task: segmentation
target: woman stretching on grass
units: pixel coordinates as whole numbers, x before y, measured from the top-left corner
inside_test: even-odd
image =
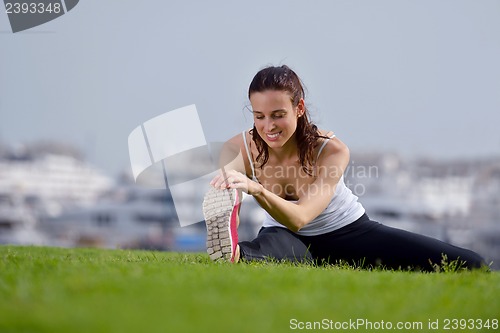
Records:
[[[211,190],[206,194],[203,208],[207,226],[207,252],[213,260],[222,259],[232,261],[270,259],[296,261],[312,261],[318,263],[335,263],[341,261],[363,267],[381,266],[392,269],[416,269],[432,271],[445,255],[449,261],[457,260],[469,269],[484,266],[484,260],[476,253],[431,238],[386,226],[371,220],[356,196],[344,185],[343,174],[349,162],[349,151],[346,145],[331,132],[319,129],[310,121],[304,98],[304,91],[299,77],[287,66],[265,68],[258,72],[251,82],[248,93],[254,118],[254,128],[232,137],[225,146],[227,151],[241,152],[240,158],[226,164],[211,182]],[[252,241],[238,242],[237,232],[239,201],[242,192],[252,195],[267,213],[257,237]]]

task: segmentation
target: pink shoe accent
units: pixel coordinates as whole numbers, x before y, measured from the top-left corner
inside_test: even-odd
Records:
[[[229,228],[230,228],[231,250],[231,257],[230,262],[234,262],[236,252],[236,248],[238,244],[238,236],[237,229],[238,225],[237,224],[238,212],[240,204],[239,196],[237,190],[235,190],[235,203],[236,203],[233,207]]]
[[[231,262],[235,262],[235,258],[238,241],[237,224],[238,210],[240,205],[239,194],[237,190],[211,188],[206,194],[203,203],[203,212],[207,228],[207,252],[212,260],[223,260]]]

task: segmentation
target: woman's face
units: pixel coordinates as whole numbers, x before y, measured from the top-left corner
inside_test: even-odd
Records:
[[[255,127],[259,135],[267,144],[271,148],[280,148],[294,135],[297,127],[297,118],[302,115],[304,111],[304,102],[301,98],[297,106],[292,105],[290,94],[285,91],[267,90],[263,92],[255,92],[250,95],[250,101],[252,106],[254,119]]]

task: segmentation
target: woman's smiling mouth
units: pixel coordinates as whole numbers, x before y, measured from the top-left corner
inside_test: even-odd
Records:
[[[276,141],[278,139],[282,132],[280,131],[281,132],[274,133],[270,134],[272,133],[266,133],[266,136],[269,141]]]

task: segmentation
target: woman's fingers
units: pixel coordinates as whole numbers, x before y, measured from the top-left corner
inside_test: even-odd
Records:
[[[246,175],[234,170],[229,170],[227,171],[221,170],[212,180],[209,184],[215,188],[222,188],[220,189],[229,188],[234,188],[241,189],[246,192],[247,190],[247,183],[248,179],[247,179]]]
[[[219,173],[219,174],[214,177],[210,183],[210,185],[214,187],[215,188],[220,188],[221,186],[221,184],[223,184],[225,179],[222,174]]]
[[[229,186],[231,179],[229,179],[228,172],[223,172],[225,171],[220,170],[218,174],[214,177],[210,183],[210,185],[214,187],[215,188],[225,188],[229,187]]]

